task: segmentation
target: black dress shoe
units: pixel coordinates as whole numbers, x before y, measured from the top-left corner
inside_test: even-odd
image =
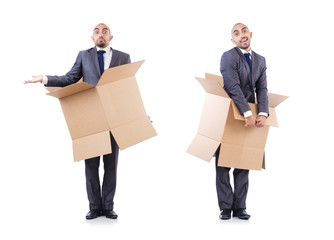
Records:
[[[115,219],[117,219],[118,215],[112,210],[103,210],[102,212],[103,216],[106,216],[106,218]]]
[[[101,216],[101,211],[99,210],[91,210],[87,213],[86,218],[87,219],[94,219],[100,216]]]
[[[231,218],[231,209],[223,209],[220,213],[219,218],[223,220],[227,220]]]
[[[248,220],[250,217],[249,213],[248,215],[245,209],[236,209],[238,210],[234,210],[233,213],[233,217],[238,217],[239,219]]]

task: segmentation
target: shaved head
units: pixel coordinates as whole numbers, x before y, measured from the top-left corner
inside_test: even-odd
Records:
[[[93,31],[99,27],[97,26],[103,25],[101,26],[105,26],[103,28],[107,29],[111,35],[110,29],[107,25],[103,23],[100,23],[96,25]]]
[[[245,24],[241,23],[236,23],[232,28],[231,32],[232,38],[231,40],[238,48],[246,50],[248,52],[250,49],[250,45],[252,37],[252,32],[250,32],[248,28]]]
[[[231,34],[233,37],[233,33],[234,31],[236,26],[240,25],[244,25],[244,27],[245,27],[249,30],[247,26],[244,24],[239,22],[239,23],[234,24],[231,30]]]
[[[113,37],[111,34],[109,27],[105,24],[103,23],[99,23],[94,29],[93,31],[92,40],[97,47],[101,48],[105,48],[110,45],[109,44]]]

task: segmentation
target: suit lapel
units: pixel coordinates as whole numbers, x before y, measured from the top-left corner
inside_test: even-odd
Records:
[[[249,78],[248,79],[252,88],[254,88],[253,78],[253,74],[254,70],[253,72],[254,65],[253,58],[253,53],[251,57],[252,63],[252,72],[246,59],[246,58],[238,47],[236,47],[237,52],[242,61],[246,68],[246,70],[248,74]]]
[[[253,90],[255,87],[255,78],[256,80],[255,76],[256,70],[255,72],[255,67],[257,63],[257,57],[255,52],[253,50],[252,52],[252,69],[251,73],[252,75],[252,79],[251,83]]]
[[[112,53],[112,57],[109,68],[116,66],[116,63],[119,56],[118,57],[119,53],[111,48]]]
[[[243,63],[246,67],[247,71],[250,72],[250,69],[247,61],[246,58],[238,47],[236,47],[238,53]]]
[[[90,52],[90,56],[92,60],[93,64],[93,65],[95,69],[99,74],[101,76],[99,64],[98,59],[96,47],[93,47]]]

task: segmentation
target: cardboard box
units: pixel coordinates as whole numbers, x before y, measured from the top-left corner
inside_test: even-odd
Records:
[[[111,146],[110,131],[115,139],[118,145],[122,150],[157,135],[146,113],[135,77],[136,73],[144,61],[141,61],[133,63],[119,66],[105,70],[96,87],[81,80],[74,84],[61,88],[48,88],[49,92],[48,95],[58,98],[60,102],[64,115],[72,140],[74,161],[77,161],[110,153],[112,152]]]
[[[229,97],[223,88],[223,77],[206,73],[205,78],[196,78],[207,92],[203,109],[197,134],[187,150],[187,152],[197,157],[209,162],[214,155],[220,145],[220,152],[218,162],[219,166],[243,169],[260,170],[265,167],[264,152],[266,142],[270,126],[278,127],[277,116],[276,118],[275,107],[285,100],[288,97],[275,94],[268,93],[269,107],[269,116],[264,127],[251,129],[245,128],[244,118],[239,112],[235,104]],[[253,115],[257,117],[257,109],[256,104],[249,103]]]

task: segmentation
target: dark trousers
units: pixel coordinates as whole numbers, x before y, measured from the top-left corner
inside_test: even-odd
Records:
[[[111,136],[112,154],[103,155],[104,169],[104,174],[102,186],[102,193],[101,191],[99,175],[100,156],[84,160],[85,162],[86,186],[89,203],[90,210],[113,210],[114,201],[113,203],[116,187],[117,165],[118,162],[119,148],[112,135]]]
[[[220,210],[227,209],[246,209],[246,200],[248,189],[248,180],[249,170],[238,169],[234,169],[233,173],[234,181],[234,192],[230,183],[230,176],[229,174],[230,168],[218,166],[218,162],[220,147],[219,147],[216,153],[216,186],[218,201],[219,206]]]

